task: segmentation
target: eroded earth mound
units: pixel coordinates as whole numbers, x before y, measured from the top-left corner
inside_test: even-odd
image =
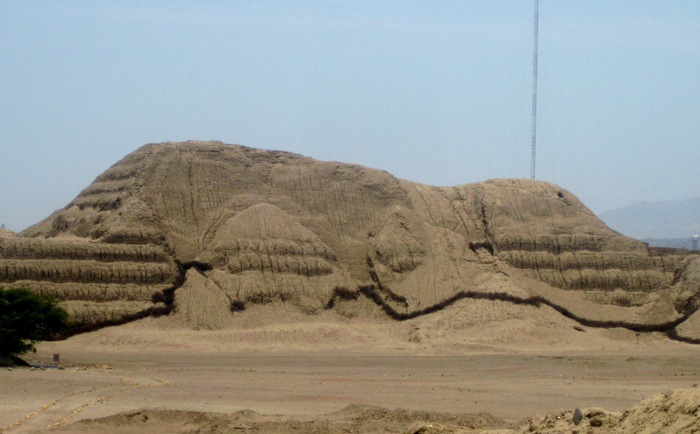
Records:
[[[700,314],[694,314],[700,303],[700,259],[686,251],[654,249],[610,229],[570,192],[547,182],[523,179],[497,179],[451,187],[435,187],[398,179],[386,172],[350,164],[319,161],[296,154],[211,142],[146,144],[108,169],[64,208],[19,234],[0,237],[0,286],[21,286],[59,298],[77,322],[92,328],[170,312],[175,305],[195,329],[225,328],[229,317],[251,306],[281,302],[309,315],[330,309],[350,318],[370,309],[397,320],[416,318],[447,307],[457,309],[465,300],[552,309],[586,326],[624,326],[637,331],[660,331],[689,342],[700,338]]]

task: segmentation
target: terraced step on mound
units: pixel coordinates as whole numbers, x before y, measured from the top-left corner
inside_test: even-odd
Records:
[[[140,312],[149,312],[158,306],[153,301],[154,296],[173,285],[179,269],[161,246],[145,245],[119,245],[99,243],[78,239],[36,239],[15,237],[0,240],[0,287],[24,287],[36,293],[50,296],[62,302],[74,322],[92,324],[119,322],[120,318],[130,315],[138,317]]]

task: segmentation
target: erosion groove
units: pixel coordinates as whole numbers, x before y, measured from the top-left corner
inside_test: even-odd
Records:
[[[387,297],[392,301],[400,304],[405,307],[408,307],[407,299],[404,297],[395,293],[389,288],[382,284],[376,272],[373,261],[371,257],[367,256],[366,260],[367,262],[370,277],[373,282],[375,282],[377,288]]]
[[[698,311],[698,308],[685,313],[679,318],[673,321],[655,324],[645,324],[620,321],[606,321],[587,319],[573,313],[568,309],[540,296],[535,296],[524,298],[505,293],[469,291],[461,291],[449,298],[426,308],[406,313],[398,312],[384,300],[374,285],[358,286],[359,292],[378,306],[391,318],[398,321],[404,321],[435,313],[448,307],[463,299],[487,300],[492,301],[502,301],[520,305],[527,305],[537,307],[546,305],[552,308],[564,316],[573,320],[584,326],[598,328],[623,328],[637,332],[664,332],[671,339],[693,344],[700,344],[700,339],[683,337],[678,335],[675,328],[684,322],[693,314]],[[334,294],[334,298],[328,303],[328,307],[333,307],[335,298],[356,299],[352,292],[339,292]]]
[[[326,309],[330,309],[334,308],[336,304],[336,300],[350,301],[354,301],[358,299],[360,294],[358,291],[352,291],[346,288],[342,287],[335,287],[330,298],[324,307]]]
[[[358,287],[359,292],[379,306],[388,316],[395,320],[402,321],[409,320],[437,312],[446,308],[463,299],[482,299],[494,301],[498,300],[510,302],[516,304],[532,305],[538,307],[542,303],[546,303],[546,300],[538,296],[527,298],[521,298],[505,293],[484,292],[472,291],[460,291],[451,297],[440,302],[425,308],[406,313],[402,313],[397,311],[382,298],[379,292],[374,285],[364,285]]]
[[[470,250],[476,254],[478,249],[485,249],[492,255],[494,255],[494,249],[492,243],[489,241],[479,241],[475,242],[469,242],[468,246]]]

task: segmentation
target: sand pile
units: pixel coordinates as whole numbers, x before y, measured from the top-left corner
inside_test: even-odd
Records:
[[[379,407],[352,405],[345,409],[323,418],[297,418],[286,416],[276,416],[262,415],[250,410],[244,410],[231,414],[154,410],[131,411],[95,420],[87,420],[56,429],[56,432],[71,433],[105,431],[117,433],[152,432],[190,433],[195,432],[222,433],[251,430],[258,432],[286,434],[319,433],[337,434],[344,433],[426,433],[480,433],[487,429],[508,426],[505,422],[488,414],[453,414],[430,412],[409,411],[401,409],[391,410]]]
[[[548,434],[591,433],[628,434],[680,434],[697,432],[700,427],[700,418],[698,413],[700,406],[700,389],[695,387],[671,391],[649,398],[623,413],[607,411],[599,408],[575,409],[532,418],[517,428],[487,413],[467,414],[456,414],[398,409],[391,410],[380,407],[353,404],[342,410],[328,415],[316,416],[264,415],[248,410],[228,414],[187,411],[144,409],[126,412],[97,419],[88,419],[53,429],[57,432],[70,433],[105,431],[117,433],[149,432],[229,432],[239,430],[282,433],[373,433],[377,432],[409,434],[512,434],[525,433]]]
[[[677,252],[651,252],[645,244],[612,231],[570,192],[540,180],[502,179],[450,187],[433,187],[398,179],[385,172],[356,165],[318,161],[301,155],[209,142],[147,144],[112,166],[64,208],[14,238],[0,240],[0,285],[21,285],[57,296],[85,323],[100,324],[139,317],[160,307],[168,311],[180,301],[183,326],[216,330],[230,322],[226,317],[258,304],[285,303],[310,316],[341,306],[343,314],[357,318],[369,306],[395,319],[417,318],[454,305],[457,301],[479,299],[483,309],[529,299],[534,310],[519,314],[526,320],[538,317],[538,297],[557,305],[558,311],[609,326],[616,320],[637,324],[662,324],[683,318],[696,308],[695,298],[700,286],[686,275],[697,257]],[[682,336],[700,339],[694,329]]]
[[[579,410],[581,414],[576,418],[576,409],[545,416],[540,416],[532,418],[527,426],[521,428],[521,432],[528,432],[544,434],[553,434],[577,432],[602,432],[614,434],[640,434],[673,433],[677,434],[698,432],[700,428],[700,390],[696,386],[691,388],[674,390],[648,398],[632,408],[623,413],[611,412],[596,408]]]

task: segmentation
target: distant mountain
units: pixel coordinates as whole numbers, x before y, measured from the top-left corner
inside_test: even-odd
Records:
[[[628,236],[640,239],[680,238],[690,240],[691,235],[700,234],[700,196],[678,201],[640,202],[624,207],[608,211],[598,216],[611,228]]]
[[[640,240],[647,243],[651,246],[656,247],[663,247],[678,248],[692,250],[698,250],[698,245],[693,242],[692,238],[688,237],[683,238],[644,238]]]

